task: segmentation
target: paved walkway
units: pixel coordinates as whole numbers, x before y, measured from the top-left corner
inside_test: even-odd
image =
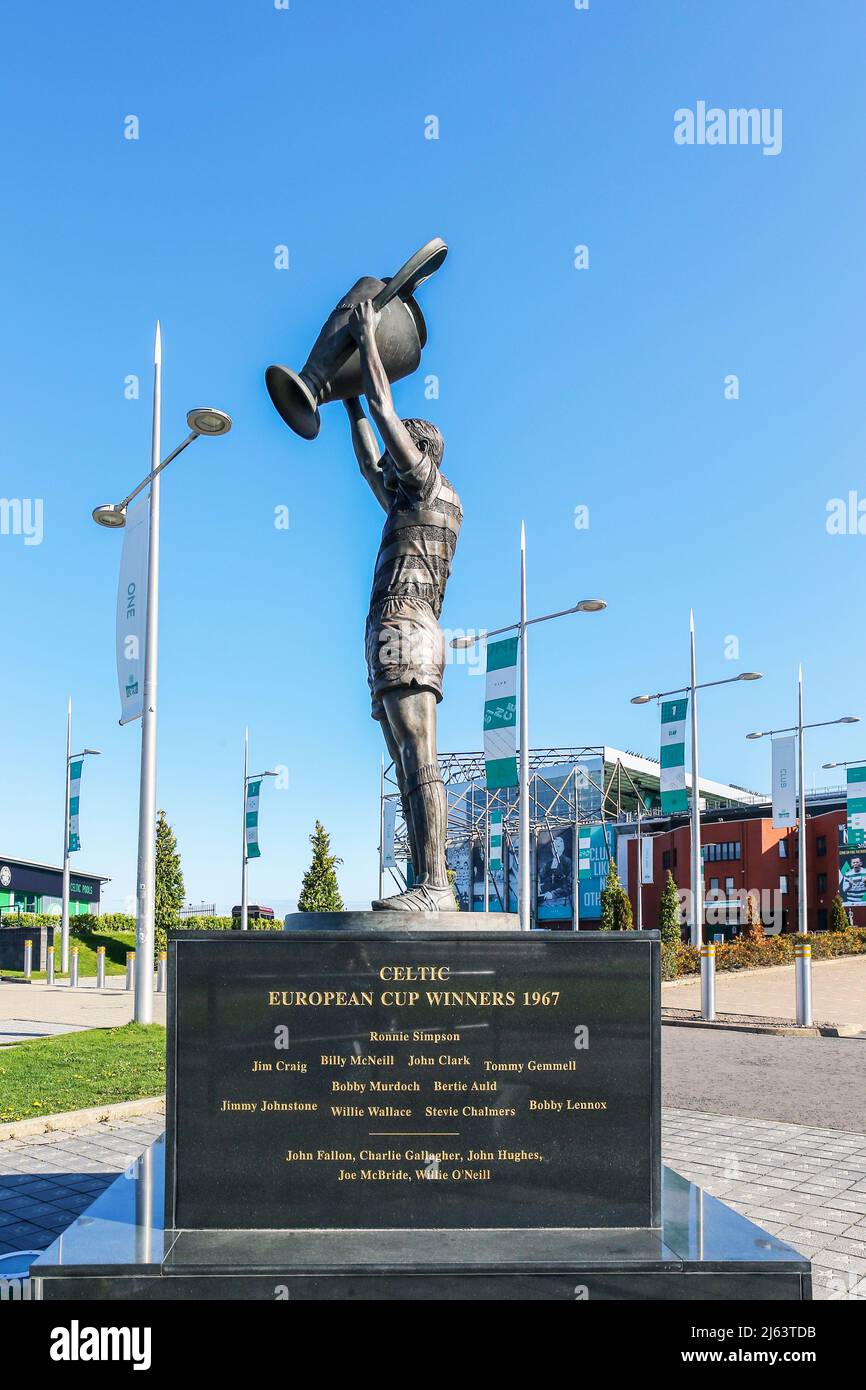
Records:
[[[88,977],[74,990],[66,982],[49,986],[43,981],[24,983],[0,982],[0,1045],[86,1029],[120,1026],[132,1021],[134,994],[125,990],[125,976],[108,976],[104,990],[96,990],[95,977]],[[154,1022],[165,1024],[165,995],[154,993]]]
[[[745,1120],[681,1110],[665,1111],[664,1158],[676,1169],[811,1257],[814,1265],[814,1297],[866,1300],[866,1135],[765,1121]],[[15,1250],[40,1250],[49,1244],[164,1128],[163,1116],[154,1115],[0,1143],[0,1257]]]
[[[716,1013],[743,1014],[796,1021],[795,968],[793,964],[745,971],[716,971]],[[859,1025],[866,1029],[866,955],[812,962],[813,1018],[820,1023]],[[662,1005],[673,1008],[700,1009],[700,981],[696,975],[685,981],[666,982],[662,986]]]

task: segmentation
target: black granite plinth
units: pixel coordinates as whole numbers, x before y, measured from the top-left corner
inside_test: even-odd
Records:
[[[666,1167],[664,1171],[661,1227],[643,1229],[536,1229],[475,1231],[375,1230],[340,1231],[182,1230],[163,1228],[165,1143],[161,1138],[98,1198],[30,1267],[36,1297],[48,1300],[183,1299],[206,1300],[590,1300],[799,1300],[811,1297],[809,1262],[797,1252]]]
[[[178,933],[169,942],[168,1061],[168,1223],[175,1228],[489,1229],[657,1226],[660,1200],[659,952],[657,933],[568,933],[381,929],[375,912],[347,930],[330,931],[330,917],[310,930],[272,934]]]
[[[411,912],[383,910],[379,911],[351,911],[320,913],[289,913],[284,920],[285,930],[295,932],[327,931],[350,932],[390,931],[407,932],[430,931],[482,931],[486,932],[519,931],[519,918],[517,913]]]

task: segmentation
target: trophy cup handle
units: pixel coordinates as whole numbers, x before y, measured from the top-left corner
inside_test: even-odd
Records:
[[[407,298],[440,268],[448,253],[448,247],[442,239],[437,237],[428,242],[421,248],[389,279],[373,301],[374,309],[380,310],[395,297]]]

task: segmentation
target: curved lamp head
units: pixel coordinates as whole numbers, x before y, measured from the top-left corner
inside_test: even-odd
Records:
[[[92,513],[93,521],[109,529],[122,528],[126,525],[126,508],[116,504],[104,504],[95,508]]]
[[[753,732],[746,735],[747,740],[754,740],[762,738],[764,736],[763,732]]]
[[[848,716],[842,718],[837,722],[845,724],[851,724],[856,722],[860,722],[860,717],[856,716]]]
[[[227,413],[217,409],[208,407],[201,407],[189,411],[187,415],[187,422],[192,432],[197,435],[214,436],[224,435],[229,432],[232,427],[232,419]]]
[[[631,703],[636,704],[644,704],[650,702],[652,698],[650,695],[638,695],[631,698]]]
[[[100,756],[102,751],[90,748],[85,748],[83,751],[85,755]]]
[[[752,672],[743,672],[738,675],[737,679],[743,681],[754,681],[762,678],[762,673]]]
[[[578,602],[575,608],[575,612],[597,612],[606,609],[607,605],[606,601],[599,599],[585,599]]]
[[[460,649],[470,647],[476,644],[477,639],[474,635],[456,636],[451,641],[451,647]]]
[[[827,762],[822,765],[822,769],[832,769],[841,765],[840,763],[836,762]]]

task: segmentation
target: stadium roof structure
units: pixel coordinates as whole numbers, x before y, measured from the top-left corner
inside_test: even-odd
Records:
[[[567,824],[632,821],[639,810],[647,821],[660,817],[660,762],[640,754],[603,745],[575,745],[530,749],[530,828],[552,832]],[[485,834],[487,817],[491,811],[502,811],[505,840],[514,842],[518,828],[518,795],[516,787],[487,792],[485,784],[485,763],[482,751],[440,754],[439,763],[448,796],[448,845],[464,844]],[[742,808],[766,803],[766,794],[701,777],[698,784],[702,811]],[[383,790],[384,800],[397,799],[395,846],[398,859],[408,856],[408,843],[403,822],[393,764],[385,770]],[[691,775],[686,769],[686,788],[691,789]]]

